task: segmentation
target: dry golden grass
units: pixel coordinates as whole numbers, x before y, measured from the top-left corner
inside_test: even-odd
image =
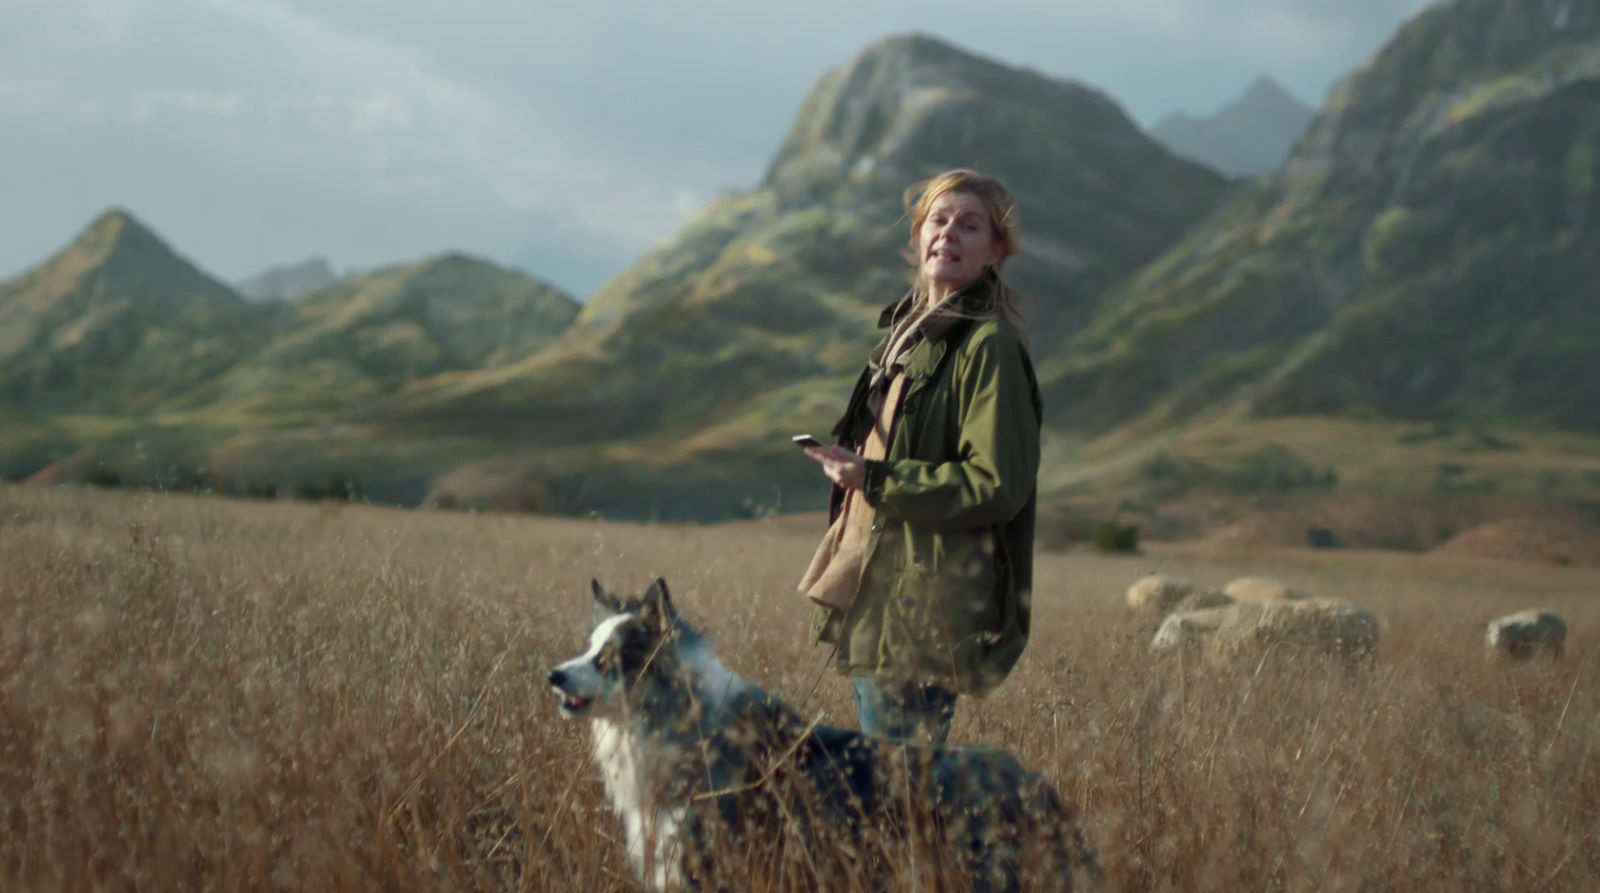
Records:
[[[634,591],[659,574],[733,669],[798,702],[824,656],[803,645],[808,612],[791,590],[814,542],[791,525],[688,528],[280,504],[0,486],[0,889],[457,889],[634,890],[589,752],[585,724],[560,722],[542,677],[548,666],[581,650],[588,618],[587,579]],[[1600,571],[1378,554],[1285,551],[1226,555],[1170,548],[1147,556],[1041,555],[1034,640],[1018,671],[992,699],[962,702],[952,740],[1005,746],[1080,805],[1113,888],[1135,890],[1600,890],[1600,772],[1590,754],[1600,716],[1595,638]],[[1231,674],[1157,660],[1144,648],[1150,631],[1120,608],[1126,584],[1157,569],[1217,586],[1246,573],[1272,573],[1313,594],[1346,598],[1371,608],[1384,623],[1384,642],[1374,671],[1359,677],[1286,660]],[[1485,662],[1480,646],[1484,621],[1534,604],[1559,610],[1573,628],[1564,662],[1515,668]],[[852,724],[846,682],[829,673],[809,707],[834,724]],[[797,877],[757,888],[807,889]]]

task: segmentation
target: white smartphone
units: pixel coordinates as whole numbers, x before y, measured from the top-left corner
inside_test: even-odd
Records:
[[[812,435],[808,434],[795,435],[791,438],[792,442],[802,447],[821,447],[825,445]]]

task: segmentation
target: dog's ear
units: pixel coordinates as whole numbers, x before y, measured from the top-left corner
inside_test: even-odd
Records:
[[[596,579],[591,579],[591,591],[596,622],[615,614],[620,613],[621,609],[620,600],[608,593]]]
[[[666,581],[662,578],[657,578],[641,598],[640,617],[653,626],[656,631],[664,633],[671,627],[676,618],[676,612],[671,602]]]

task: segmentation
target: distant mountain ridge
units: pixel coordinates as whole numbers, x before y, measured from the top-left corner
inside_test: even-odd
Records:
[[[1296,99],[1271,77],[1262,76],[1253,81],[1240,96],[1210,116],[1193,116],[1182,111],[1169,114],[1150,129],[1151,135],[1171,152],[1207,165],[1232,177],[1250,177],[1277,170],[1288,157],[1295,143],[1304,136],[1315,116],[1315,110]]]
[[[236,288],[244,296],[257,300],[293,300],[333,284],[339,279],[326,259],[321,257],[312,257],[298,263],[271,267],[238,283]]]

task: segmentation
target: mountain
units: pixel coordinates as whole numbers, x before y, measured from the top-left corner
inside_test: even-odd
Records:
[[[332,480],[358,481],[363,494],[378,500],[412,505],[423,499],[427,477],[484,453],[485,444],[462,438],[409,434],[376,436],[359,422],[370,407],[431,376],[500,365],[537,352],[572,323],[580,306],[570,296],[530,276],[462,255],[444,255],[355,277],[293,302],[250,302],[182,258],[130,213],[114,209],[97,219],[67,247],[31,272],[0,286],[0,477],[64,480],[107,475],[127,483],[168,488],[220,488],[231,492],[316,491]]]
[[[1248,421],[1311,417],[1430,424],[1464,432],[1494,428],[1600,434],[1600,250],[1600,4],[1458,0],[1426,10],[1404,26],[1387,46],[1337,88],[1281,173],[1257,181],[1122,287],[1042,375],[1053,418],[1077,438],[1108,438],[1125,457],[1136,440],[1164,437],[1230,416]],[[1351,442],[1347,457],[1378,446]],[[1434,467],[1409,475],[1426,483]]]
[[[805,100],[757,190],[723,199],[685,232],[600,291],[586,308],[585,323],[615,318],[630,306],[679,302],[689,290],[666,282],[681,271],[702,280],[733,245],[746,246],[761,229],[785,240],[778,258],[795,255],[797,243],[808,253],[795,259],[801,273],[827,276],[835,288],[849,290],[856,276],[886,273],[896,282],[880,291],[864,285],[854,289],[873,309],[899,292],[904,276],[898,253],[905,243],[902,196],[907,185],[955,166],[970,166],[1002,178],[1018,195],[1024,230],[1023,255],[1008,271],[1019,288],[1036,298],[1032,322],[1050,335],[1085,315],[1095,293],[1157,251],[1220,200],[1223,186],[1216,176],[1173,158],[1144,136],[1113,101],[1095,90],[984,59],[932,38],[906,35],[877,42],[820,80]],[[754,290],[743,293],[746,302],[760,299]]]
[[[1155,255],[1221,201],[1226,185],[1221,176],[1173,156],[1145,136],[1112,101],[1094,90],[980,58],[930,38],[911,35],[878,42],[821,79],[804,102],[761,183],[749,191],[721,196],[672,238],[594,294],[571,332],[551,348],[518,365],[452,377],[410,393],[390,421],[398,430],[471,431],[538,448],[539,473],[576,488],[585,508],[689,517],[727,517],[751,499],[820,500],[815,471],[796,458],[785,434],[829,426],[873,340],[876,312],[906,289],[908,269],[901,256],[908,239],[901,194],[910,183],[960,165],[998,175],[1018,194],[1023,229],[1021,254],[1005,275],[1028,298],[1034,350],[1048,356],[1093,313],[1108,288]]]
[[[254,300],[294,300],[330,285],[339,280],[327,261],[321,257],[313,257],[299,263],[272,267],[238,283],[236,287],[239,293]]]
[[[448,254],[355,276],[295,301],[283,333],[214,382],[211,395],[231,408],[294,408],[300,411],[347,409],[440,373],[491,367],[530,355],[558,337],[576,318],[580,305],[568,294],[531,276],[464,255]]]
[[[0,398],[11,407],[31,411],[75,410],[136,411],[211,379],[273,331],[277,316],[271,308],[253,307],[227,286],[178,256],[152,231],[126,211],[112,210],[99,217],[66,248],[26,275],[0,284]]]
[[[1234,177],[1250,177],[1277,170],[1314,120],[1314,110],[1298,101],[1273,79],[1264,76],[1255,80],[1242,95],[1210,116],[1196,117],[1180,111],[1167,115],[1151,129],[1151,135],[1174,154],[1199,162]]]

